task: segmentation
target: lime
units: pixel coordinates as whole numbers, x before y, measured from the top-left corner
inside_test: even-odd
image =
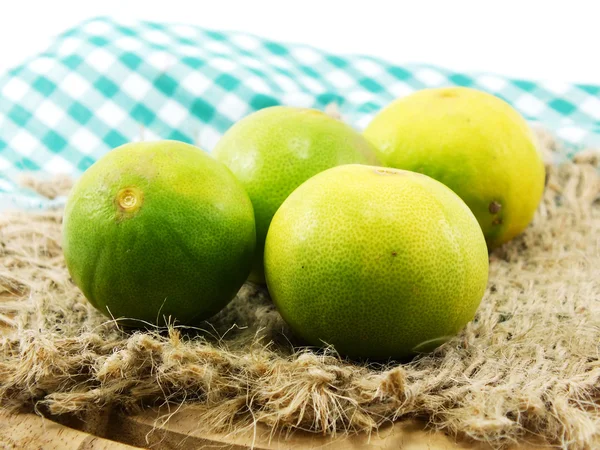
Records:
[[[194,146],[173,141],[126,144],[108,153],[87,170],[72,189],[64,213],[63,240],[64,254],[70,274],[91,304],[107,316],[131,319],[124,323],[135,324],[134,320],[164,324],[166,320],[193,324],[218,312],[234,297],[250,271],[255,245],[255,228],[252,205],[242,186],[225,166]]]
[[[229,167],[246,188],[254,207],[257,232],[257,249],[250,280],[259,283],[264,283],[263,257],[264,241],[272,218],[281,204],[293,190],[310,177],[322,171],[335,166],[352,163],[376,163],[373,148],[361,134],[342,122],[320,111],[311,109],[277,106],[260,110],[241,120],[226,132],[213,151],[214,156]]]
[[[464,200],[477,218],[490,248],[498,246],[521,233],[531,221],[541,199],[544,187],[545,171],[543,161],[534,143],[533,135],[526,122],[508,103],[490,94],[470,88],[454,87],[422,90],[392,103],[377,114],[364,133],[377,149],[381,162],[387,166],[419,172],[430,176],[448,186]]]
[[[377,359],[401,358],[434,348],[456,334],[473,318],[485,290],[488,274],[488,253],[482,232],[475,218],[463,201],[446,186],[426,176],[409,171],[361,165],[347,165],[327,170],[306,181],[287,198],[273,218],[266,241],[265,266],[267,285],[274,302],[284,319],[296,334],[312,345],[332,344],[340,354]]]

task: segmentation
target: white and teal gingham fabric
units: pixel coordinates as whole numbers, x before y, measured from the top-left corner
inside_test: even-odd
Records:
[[[462,74],[426,65],[393,65],[368,56],[337,56],[303,45],[285,45],[242,33],[209,31],[191,26],[141,22],[128,23],[98,17],[61,34],[45,52],[0,76],[0,209],[15,207],[35,208],[62,204],[60,198],[50,202],[19,186],[19,176],[25,171],[42,178],[62,173],[76,177],[101,156],[116,146],[135,140],[172,139],[193,143],[210,152],[223,133],[236,121],[258,109],[277,104],[321,108],[333,102],[337,103],[345,121],[362,130],[376,112],[394,99],[422,88],[455,85],[475,87],[499,96],[513,105],[529,120],[549,128],[574,151],[583,146],[600,146],[600,87],[516,80],[489,74]]]

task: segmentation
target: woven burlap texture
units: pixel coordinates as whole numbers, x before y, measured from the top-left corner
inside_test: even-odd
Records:
[[[111,406],[133,410],[145,405],[192,403],[205,406],[203,426],[230,431],[262,422],[277,429],[301,428],[331,434],[375,431],[381,425],[413,416],[425,419],[430,427],[503,446],[534,434],[565,448],[593,448],[600,435],[600,183],[597,152],[580,153],[575,162],[547,166],[547,189],[533,223],[524,234],[491,254],[489,285],[476,317],[460,334],[433,353],[406,363],[371,364],[344,360],[331,351],[317,351],[293,347],[294,340],[264,290],[246,285],[229,307],[200,330],[123,331],[92,308],[69,279],[61,251],[61,212],[28,213],[20,212],[2,213],[0,220],[0,323],[4,333],[0,341],[0,405],[6,408],[35,408],[55,414],[90,411]],[[553,139],[542,133],[539,142],[547,156],[557,148]],[[61,192],[30,181],[29,185],[54,197]]]

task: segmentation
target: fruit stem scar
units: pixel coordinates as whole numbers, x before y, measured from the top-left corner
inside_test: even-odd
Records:
[[[142,205],[143,201],[143,192],[135,186],[132,186],[121,189],[117,194],[116,197],[116,203],[119,208],[122,212],[134,212],[138,210]]]
[[[502,205],[498,202],[494,200],[490,203],[488,208],[490,213],[493,214],[497,214],[502,209]]]
[[[134,207],[137,201],[136,197],[130,193],[127,193],[126,195],[120,198],[120,205],[125,209],[131,208]]]

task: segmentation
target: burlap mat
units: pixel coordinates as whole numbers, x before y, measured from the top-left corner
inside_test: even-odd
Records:
[[[521,236],[491,255],[489,286],[475,320],[463,332],[434,353],[405,364],[370,365],[342,360],[330,351],[293,350],[293,340],[264,291],[246,285],[229,307],[201,330],[187,331],[176,329],[132,333],[122,331],[89,306],[67,276],[60,245],[61,212],[31,213],[2,213],[0,220],[0,320],[5,330],[0,342],[0,405],[6,408],[33,407],[53,413],[83,412],[110,406],[133,410],[144,405],[194,403],[206,406],[204,427],[232,430],[262,422],[280,429],[299,428],[328,433],[369,432],[386,423],[408,417],[422,417],[431,427],[501,445],[525,439],[531,432],[565,448],[594,448],[600,435],[600,180],[597,169],[598,153],[582,153],[574,163],[548,167],[547,189],[533,225]],[[540,144],[547,153],[556,149],[553,140],[543,135]],[[29,183],[52,197],[59,193],[55,187]]]

